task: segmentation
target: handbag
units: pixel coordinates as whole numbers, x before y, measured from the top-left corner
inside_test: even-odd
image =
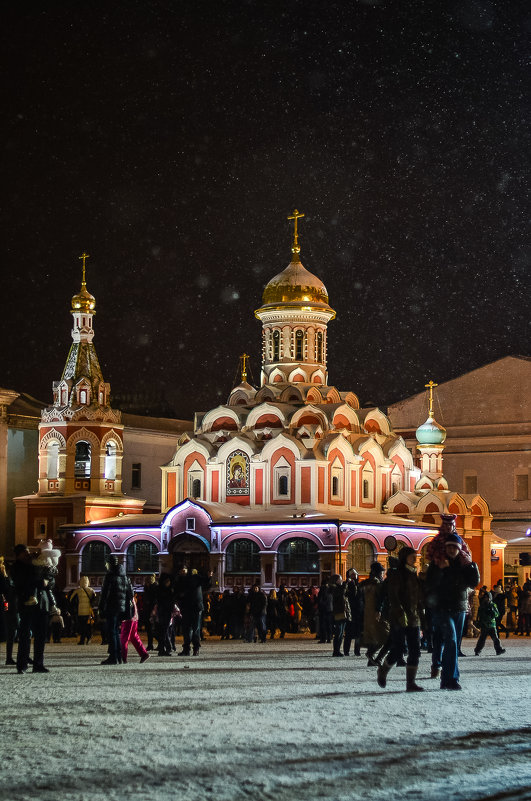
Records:
[[[92,625],[95,623],[95,619],[94,612],[92,605],[92,601],[91,597],[88,593],[84,587],[83,589],[85,593],[89,599],[90,609],[90,613],[87,620],[87,625]]]

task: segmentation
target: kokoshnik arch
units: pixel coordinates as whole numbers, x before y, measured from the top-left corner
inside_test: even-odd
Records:
[[[354,566],[364,576],[373,560],[386,561],[385,536],[394,535],[400,546],[414,546],[421,562],[442,514],[455,512],[458,531],[467,541],[481,570],[483,583],[492,583],[502,576],[504,543],[491,532],[488,504],[480,495],[466,496],[450,490],[443,473],[442,453],[447,432],[433,419],[433,386],[431,381],[428,420],[417,431],[418,459],[392,429],[388,417],[378,408],[362,408],[354,391],[342,391],[328,383],[327,324],[335,318],[324,282],[305,268],[300,259],[298,221],[303,215],[295,210],[291,263],[265,285],[261,306],[254,312],[262,327],[261,387],[248,384],[244,361],[241,382],[230,393],[226,403],[196,416],[193,434],[181,435],[172,460],[162,467],[162,511],[160,515],[135,514],[120,493],[120,427],[106,405],[107,386],[98,378],[96,355],[68,378],[69,356],[62,381],[54,385],[54,407],[44,411],[41,437],[39,498],[76,490],[76,464],[87,456],[74,450],[74,439],[88,443],[99,467],[84,468],[92,490],[120,501],[122,515],[96,520],[95,514],[84,518],[92,524],[65,525],[66,586],[76,584],[81,571],[97,586],[104,571],[106,555],[113,553],[124,562],[128,573],[140,586],[145,572],[173,572],[182,565],[213,570],[219,587],[248,586],[258,580],[264,588],[316,585],[335,571],[342,573]],[[84,274],[81,296],[84,296],[82,321],[73,308],[75,328],[81,341],[89,340],[92,347],[92,309],[83,294],[86,290]],[[74,434],[55,438],[57,455],[50,450],[50,425],[65,419],[79,423]],[[107,432],[93,441],[85,432],[90,428],[85,419],[90,410]],[[58,486],[50,486],[50,464],[66,464],[56,469]],[[106,474],[114,457],[114,477]],[[113,441],[115,453],[109,453],[108,442]]]

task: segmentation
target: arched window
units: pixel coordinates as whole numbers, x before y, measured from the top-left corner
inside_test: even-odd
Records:
[[[85,478],[90,477],[91,469],[91,448],[90,443],[83,441],[76,442],[75,464],[74,473],[76,478]]]
[[[198,477],[191,480],[191,493],[192,497],[197,498],[201,498],[201,481]]]
[[[360,575],[367,575],[370,571],[370,565],[375,559],[375,551],[374,547],[370,541],[365,539],[355,539],[349,543],[346,556],[346,563],[347,569],[354,568]]]
[[[296,331],[295,338],[295,359],[298,361],[303,361],[304,357],[304,332],[300,329]]]
[[[111,552],[109,546],[102,542],[90,542],[84,548],[82,554],[82,573],[89,574],[99,573],[102,574],[106,572],[106,563]]]
[[[259,548],[256,543],[248,539],[242,539],[231,542],[228,546],[226,552],[226,573],[260,573],[260,563]]]
[[[80,404],[83,405],[87,404],[87,390],[83,388],[80,392]]]
[[[332,476],[332,496],[338,496],[339,494],[339,478],[337,475],[333,475],[335,476]]]
[[[47,448],[47,479],[57,479],[59,476],[59,443],[53,441],[48,443]]]
[[[127,550],[127,573],[159,573],[159,560],[157,548],[154,544],[148,541],[139,541],[131,544]]]
[[[365,478],[363,481],[363,499],[365,500],[369,499],[370,492],[369,481]]]
[[[305,538],[292,538],[281,543],[278,550],[278,573],[319,573],[319,558],[317,545]]]
[[[113,480],[116,479],[116,461],[117,447],[114,441],[110,440],[106,445],[105,468],[105,479]]]
[[[282,496],[288,496],[288,477],[285,473],[278,476],[278,494]]]
[[[279,360],[280,344],[280,333],[277,329],[273,333],[273,352],[272,356],[274,362]]]
[[[323,335],[321,331],[318,331],[316,338],[316,362],[322,364],[323,362]]]

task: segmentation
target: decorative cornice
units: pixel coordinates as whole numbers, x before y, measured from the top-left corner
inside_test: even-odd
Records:
[[[59,409],[55,407],[49,407],[43,410],[41,416],[42,423],[59,422],[75,422],[92,421],[119,424],[121,423],[121,412],[110,407],[97,407],[95,408],[84,406],[77,409],[73,409],[66,407]]]

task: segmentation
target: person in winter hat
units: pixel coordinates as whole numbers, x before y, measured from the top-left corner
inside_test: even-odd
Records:
[[[31,638],[33,634],[33,673],[49,673],[48,669],[44,665],[44,653],[49,620],[49,616],[57,611],[53,590],[58,561],[61,553],[58,549],[54,549],[51,540],[39,542],[39,553],[32,556],[27,547],[21,544],[15,546],[15,562],[13,566],[13,577],[20,618],[18,651],[17,652],[17,672],[22,675],[26,672],[30,659]]]
[[[426,547],[427,560],[434,563],[439,566],[446,561],[446,554],[445,545],[448,540],[454,541],[456,536],[460,546],[459,562],[463,564],[472,560],[471,553],[466,543],[457,533],[455,523],[456,515],[452,514],[441,514],[441,524],[438,533]]]
[[[403,547],[398,556],[398,567],[387,574],[387,589],[389,608],[389,621],[391,628],[391,647],[388,655],[378,670],[377,679],[380,687],[385,687],[387,676],[392,667],[402,656],[407,644],[406,688],[407,692],[416,692],[424,690],[415,682],[420,656],[420,629],[423,612],[422,587],[416,571],[416,552],[413,548]]]
[[[468,604],[468,591],[479,584],[480,577],[477,565],[462,556],[461,539],[457,534],[450,533],[446,538],[445,547],[445,558],[430,562],[426,576],[426,604],[432,611],[433,639],[433,659],[439,658],[442,667],[441,676],[441,689],[460,690],[459,677],[458,656]]]
[[[375,666],[379,664],[373,659],[376,653],[386,641],[389,633],[389,624],[382,618],[382,585],[385,568],[381,563],[376,561],[371,564],[369,577],[359,586],[363,592],[364,611],[362,643],[367,649],[368,666]]]
[[[475,647],[474,653],[477,657],[481,652],[485,644],[487,636],[490,636],[493,642],[496,654],[499,655],[505,653],[505,649],[502,648],[497,632],[496,623],[499,617],[499,612],[497,606],[492,600],[492,596],[490,592],[486,592],[483,596],[479,605],[478,618],[481,632]]]
[[[89,644],[92,636],[92,628],[94,611],[93,607],[95,602],[96,596],[95,592],[90,586],[90,581],[88,576],[82,575],[79,580],[79,586],[70,594],[70,600],[77,609],[77,628],[79,635],[78,645]]]
[[[115,555],[109,555],[107,562],[108,569],[104,579],[100,599],[99,610],[106,622],[106,628],[109,650],[109,657],[100,663],[106,665],[114,665],[122,662],[120,639],[120,622],[131,617],[131,603],[133,599],[133,592],[130,580],[126,575],[124,565],[120,563]]]

